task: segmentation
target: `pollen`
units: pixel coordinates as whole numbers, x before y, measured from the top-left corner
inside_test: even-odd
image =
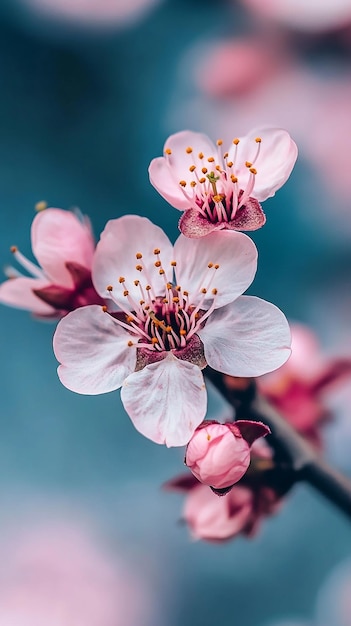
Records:
[[[168,290],[172,289],[172,285],[169,281],[166,286]]]
[[[213,200],[218,203],[222,201],[224,197],[223,195],[218,194],[213,196]]]
[[[220,267],[219,264],[215,264],[214,267],[216,270]]]
[[[112,285],[108,285],[106,288],[107,291],[111,292],[113,291],[113,287]]]
[[[167,303],[169,302],[167,298],[165,298],[161,301],[165,304],[169,304]]]
[[[125,297],[129,295],[129,291],[128,290],[124,290],[123,294]]]
[[[188,332],[184,329],[181,329],[179,332],[179,333],[181,336],[185,336],[187,333]]]
[[[174,261],[171,261],[170,265],[174,267],[178,264],[177,263],[174,259]]]
[[[17,246],[11,246],[10,250],[13,254],[17,252],[18,250]]]
[[[166,328],[166,332],[169,333],[171,333],[172,329],[172,327],[171,326],[167,326]]]
[[[133,317],[131,316],[126,316],[126,321],[129,323],[133,322]]]
[[[185,187],[186,185],[186,181],[184,180],[180,180],[182,181],[179,181],[180,186]]]
[[[197,168],[195,167],[197,166],[193,165],[189,167],[189,171],[192,172]]]
[[[262,141],[261,137],[256,137],[255,140],[256,143],[261,143]]]
[[[228,152],[225,152],[223,156],[223,158],[226,158],[224,159],[228,158],[229,154]]]
[[[139,302],[140,306],[141,305],[145,304],[145,301],[141,299]]]
[[[44,200],[37,202],[35,205],[35,211],[40,212],[44,210],[48,207],[48,203],[45,201]]]
[[[155,248],[153,251],[154,254],[156,255],[160,254],[160,250],[159,248]]]
[[[233,140],[233,144],[235,145],[238,145],[240,141],[238,138],[236,138]]]
[[[209,170],[205,167],[203,167],[201,171],[202,171],[203,174],[206,174],[208,171]]]
[[[255,175],[257,174],[257,170],[253,167],[251,167],[249,171],[253,174]]]
[[[166,148],[164,152],[166,153],[164,154],[171,155],[172,153],[172,152],[170,148]]]
[[[227,166],[231,168],[233,166],[233,162],[232,161],[228,161],[227,164]]]
[[[191,154],[193,152],[193,148],[189,146],[189,147],[186,148],[186,152],[187,154]]]
[[[107,312],[108,310],[107,306],[105,305],[104,305],[101,307],[103,312]]]
[[[208,160],[208,162],[213,163],[215,161],[214,157],[210,157],[206,160]]]
[[[196,185],[196,181],[191,181],[190,184],[191,187],[195,187]]]
[[[134,345],[133,341],[129,340],[131,341],[128,341],[128,347],[132,347]]]
[[[146,288],[146,292],[147,291],[151,290],[151,286],[150,285],[146,285],[145,290]]]
[[[198,153],[198,158],[201,159],[205,158],[204,157],[204,154],[201,152]]]
[[[221,146],[223,144],[223,140],[222,139],[218,139],[216,143],[217,143],[218,146]]]
[[[160,343],[159,342],[159,341],[156,337],[152,337],[151,339],[151,343],[154,344]]]
[[[179,303],[180,300],[179,297],[173,297],[172,299],[173,303],[177,303],[175,304]]]
[[[213,263],[209,262],[211,263],[208,263],[208,268],[212,268],[213,267]]]
[[[159,271],[159,273],[160,275],[164,275],[165,273],[165,271],[161,268]]]
[[[140,266],[139,264],[135,266],[135,268],[136,270],[141,272],[143,268],[141,264]]]
[[[201,291],[201,293],[206,294],[207,293],[207,289],[206,288],[202,288]]]
[[[189,292],[187,291],[183,291],[184,296],[187,296],[185,297],[189,296]]]
[[[135,286],[139,286],[140,282],[139,280],[134,280],[134,284]]]
[[[232,175],[231,177],[231,181],[234,183],[237,183],[238,182],[238,178],[236,176]]]
[[[220,172],[222,171],[222,169],[220,165],[216,165],[215,169]]]
[[[212,294],[215,295],[217,295],[218,291],[216,288],[213,288],[212,290]]]
[[[125,277],[121,276],[119,278],[119,283],[124,283],[125,281]]]
[[[246,160],[245,165],[247,168],[251,168],[252,167],[252,163],[248,161],[247,162]]]
[[[211,439],[211,437],[208,433],[207,438],[207,440],[210,441]]]
[[[157,261],[154,263],[155,267],[161,267],[161,261],[157,260],[159,261]]]
[[[142,258],[142,254],[139,252],[135,254],[136,258],[137,259],[141,259]]]
[[[199,179],[200,184],[201,183],[205,183],[206,182],[206,178],[203,177]]]
[[[178,284],[175,288],[175,290],[179,292],[180,290],[181,292],[181,286],[179,285]]]

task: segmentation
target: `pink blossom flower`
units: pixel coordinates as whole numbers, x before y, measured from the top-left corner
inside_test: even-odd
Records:
[[[256,230],[264,225],[266,219],[259,203],[270,197],[284,184],[289,177],[297,157],[297,148],[287,131],[281,129],[267,128],[253,130],[245,137],[234,139],[227,152],[222,151],[222,140],[218,140],[216,147],[206,135],[189,131],[183,131],[170,136],[164,145],[164,156],[153,159],[149,168],[150,181],[157,190],[172,206],[184,212],[179,223],[180,231],[188,237],[201,237],[215,230],[227,229],[232,230]]]
[[[5,269],[9,279],[0,286],[0,302],[18,308],[29,310],[37,317],[48,318],[60,318],[70,311],[84,305],[103,302],[94,289],[91,278],[91,268],[95,245],[89,221],[85,218],[81,218],[69,211],[50,207],[38,213],[34,218],[31,229],[32,250],[40,265],[40,267],[25,257],[14,245],[11,249],[14,258],[30,276],[25,276],[12,267]]]
[[[298,324],[293,324],[291,328],[292,332],[292,353],[288,362],[273,373],[268,374],[257,379],[258,388],[267,398],[298,431],[317,445],[320,445],[320,427],[329,417],[329,412],[326,406],[324,397],[326,392],[330,391],[334,386],[351,377],[351,359],[328,359],[322,354],[319,343],[315,335],[308,327]]]
[[[207,486],[198,482],[193,476],[183,475],[166,483],[165,488],[169,490],[178,491],[187,494],[183,510],[183,518],[189,528],[194,539],[200,539],[212,542],[224,542],[241,534],[252,536],[256,533],[263,518],[275,513],[279,505],[280,497],[272,488],[264,485],[235,484],[233,488],[224,497],[219,497]]]
[[[82,394],[100,394],[122,387],[121,397],[125,408],[137,430],[153,441],[171,446],[185,445],[205,416],[207,403],[205,384],[201,370],[207,364],[217,370],[235,375],[251,376],[270,371],[285,362],[290,353],[290,336],[287,322],[281,311],[271,304],[258,298],[246,296],[239,297],[252,281],[256,270],[257,252],[254,244],[245,234],[222,231],[212,233],[205,238],[192,241],[181,235],[173,246],[163,231],[146,218],[132,215],[109,221],[97,246],[93,267],[93,282],[102,297],[109,297],[117,312],[108,312],[107,307],[91,306],[73,311],[59,323],[54,339],[54,350],[61,365],[58,370],[61,381],[67,388]]]
[[[335,0],[332,2],[325,0],[310,0],[307,2],[304,0],[242,0],[243,3],[257,15],[282,23],[290,27],[305,31],[320,32],[327,31],[345,26],[351,21],[351,8],[349,0]]]
[[[250,447],[255,440],[270,433],[269,428],[262,423],[246,420],[239,420],[233,423],[227,423],[221,424],[214,421],[205,421],[197,428],[186,449],[185,462],[193,474],[200,482],[219,490],[230,487],[241,479],[248,469],[250,462]]]

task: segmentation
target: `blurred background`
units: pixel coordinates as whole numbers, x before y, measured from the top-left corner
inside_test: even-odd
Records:
[[[249,292],[276,303],[290,319],[310,324],[319,337],[325,354],[351,354],[351,0],[125,0],[2,0],[0,7],[0,265],[10,262],[9,247],[14,244],[30,256],[30,227],[38,200],[61,208],[77,207],[90,216],[97,238],[108,219],[132,212],[151,218],[175,240],[179,214],[160,197],[148,182],[147,167],[152,158],[160,155],[168,134],[187,128],[229,141],[256,126],[269,125],[286,127],[300,147],[300,158],[286,186],[264,204],[267,226],[251,235],[259,248],[259,272]],[[1,307],[1,321],[0,522],[2,526],[0,551],[5,565],[0,575],[0,624],[62,626],[190,626],[311,626],[351,626],[351,606],[339,599],[338,590],[351,594],[350,551],[351,529],[348,521],[312,490],[299,485],[276,517],[266,521],[257,537],[219,545],[191,541],[186,527],[180,524],[182,497],[162,491],[161,484],[182,470],[183,450],[168,450],[141,437],[133,428],[116,393],[93,397],[76,396],[59,384],[51,343],[54,324],[34,322],[28,313]],[[329,399],[336,418],[324,431],[325,454],[334,465],[351,476],[351,384]],[[67,603],[67,614],[57,616],[43,607],[43,597],[56,597],[58,588]],[[217,399],[210,399],[210,415],[218,414]],[[10,597],[21,597],[22,614]],[[72,583],[61,589],[69,571]]]

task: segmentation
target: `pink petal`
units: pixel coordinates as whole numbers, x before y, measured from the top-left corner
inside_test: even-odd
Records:
[[[121,400],[136,429],[146,437],[159,444],[165,444],[169,447],[174,446],[182,446],[188,443],[196,428],[204,418],[207,406],[207,394],[201,370],[194,364],[177,359],[170,352],[164,360],[147,366],[141,370],[128,376],[121,390]]]
[[[199,165],[198,153],[203,152],[207,159],[209,156],[217,157],[217,149],[209,138],[205,134],[189,131],[182,131],[170,136],[165,143],[164,150],[171,149],[171,155],[164,157],[160,157],[152,161],[149,168],[150,182],[165,199],[173,206],[181,210],[185,210],[191,206],[180,189],[179,181],[184,180],[188,183],[194,179],[194,174],[189,171],[189,167],[193,165],[195,161]],[[193,151],[189,154],[187,150],[190,146]]]
[[[0,302],[10,306],[31,311],[33,314],[42,316],[51,315],[56,311],[53,307],[42,301],[39,297],[35,295],[34,290],[47,288],[49,285],[48,281],[34,278],[24,277],[19,277],[6,280],[5,282],[0,285]]]
[[[208,294],[201,308],[208,309],[213,300],[212,289],[217,288],[216,307],[221,307],[233,301],[249,287],[255,275],[257,264],[257,251],[254,243],[249,237],[241,233],[225,231],[217,231],[199,239],[190,239],[180,235],[175,244],[174,251],[177,262],[176,273],[177,283],[190,294],[189,300],[194,304],[198,303],[203,296],[201,289],[206,288],[212,275],[213,279],[208,290]],[[219,269],[207,269],[208,263],[219,264]]]
[[[248,377],[255,377],[271,371],[282,365],[290,357],[290,330],[286,319],[282,312],[272,304],[261,299],[251,296],[242,296],[232,303],[220,309],[215,310],[207,321],[205,326],[197,333],[204,344],[205,357],[209,365],[216,370],[233,376]]]
[[[90,269],[94,250],[94,242],[90,228],[88,224],[80,221],[74,213],[56,208],[50,208],[38,213],[32,223],[31,235],[33,252],[47,275],[53,283],[73,288],[74,284],[71,275],[66,266],[66,262],[74,262]]]
[[[274,196],[275,192],[286,182],[290,175],[297,158],[297,147],[287,131],[277,128],[267,128],[263,129],[254,129],[246,136],[241,138],[238,148],[238,154],[236,162],[238,169],[235,173],[243,190],[249,176],[249,171],[245,164],[246,161],[253,162],[254,166],[257,171],[254,190],[251,195],[259,201],[263,201],[270,197]],[[256,137],[261,137],[260,152],[259,156],[255,162],[254,158],[257,148]],[[234,159],[234,147],[231,146],[229,158]]]
[[[120,387],[127,376],[135,369],[136,359],[136,350],[127,345],[130,335],[122,328],[116,324],[108,313],[104,313],[101,306],[96,305],[79,308],[68,314],[58,325],[54,337],[54,350],[57,360],[62,364],[58,369],[59,378],[67,388],[78,393],[93,395],[112,391]]]
[[[184,212],[179,221],[179,228],[183,235],[190,238],[200,238],[214,231],[223,230],[250,231],[256,230],[262,227],[266,223],[266,218],[259,203],[254,198],[249,198],[245,203],[245,205],[238,210],[233,220],[226,222],[220,222],[214,223],[203,217],[199,212],[194,209],[189,209]]]
[[[123,294],[124,288],[119,281],[119,277],[124,277],[126,286],[131,297],[139,301],[141,296],[139,288],[134,285],[134,280],[140,280],[144,286],[150,282],[156,291],[156,295],[162,295],[166,292],[164,278],[154,264],[157,259],[154,253],[154,248],[160,248],[160,258],[168,280],[172,281],[172,269],[170,264],[173,259],[173,247],[163,230],[146,218],[133,215],[126,215],[122,217],[108,222],[102,234],[96,249],[93,266],[93,282],[99,294],[103,297],[108,297],[107,286],[112,284],[114,298],[124,306],[128,305]],[[143,264],[145,268],[141,273],[135,269],[137,264]],[[136,253],[142,253],[142,259],[137,260]]]

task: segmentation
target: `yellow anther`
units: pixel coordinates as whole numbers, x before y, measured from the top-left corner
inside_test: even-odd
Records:
[[[225,152],[223,156],[223,158],[228,158],[229,154],[228,152]]]
[[[183,291],[184,296],[188,297],[187,296],[189,295],[189,292],[187,291]]]
[[[256,143],[261,143],[262,141],[261,137],[256,137],[255,140]]]
[[[128,290],[124,290],[123,294],[125,297],[129,295],[129,291]]]
[[[218,269],[220,267],[219,264],[215,264],[214,267],[216,269]]]
[[[13,253],[16,253],[18,249],[17,246],[11,246],[10,250],[12,254]]]
[[[233,162],[232,161],[228,161],[227,164],[227,166],[231,168],[233,166]]]
[[[208,433],[207,438],[207,440],[210,441],[211,439],[211,437]]]
[[[201,183],[205,183],[206,182],[206,178],[203,177],[199,179],[200,184]]]
[[[166,153],[164,154],[171,155],[172,153],[172,152],[170,148],[166,148],[164,152]]]
[[[151,290],[151,286],[150,285],[146,285],[145,289],[148,291]]]
[[[191,181],[190,184],[190,186],[194,188],[195,186],[196,188],[196,181]]]
[[[191,148],[190,146],[186,148],[186,152],[187,154],[191,154],[193,150],[192,147]]]
[[[129,323],[133,322],[133,317],[128,315],[127,317],[126,315],[126,321]]]
[[[139,280],[134,280],[134,284],[135,286],[139,286],[140,282]]]
[[[180,300],[179,297],[173,297],[172,299],[173,303],[179,303]]]
[[[182,286],[179,285],[175,286],[175,290],[179,292],[180,290],[181,292],[181,287]]]
[[[111,292],[113,291],[113,287],[112,285],[108,285],[106,288],[107,291]]]
[[[160,342],[159,341],[156,337],[152,337],[154,338],[151,338],[151,342],[152,344],[156,344]]]
[[[236,176],[232,175],[231,176],[231,180],[233,183],[237,183],[238,182],[238,178]]]
[[[136,270],[141,272],[143,268],[142,265],[136,265],[135,268]]]
[[[169,333],[171,333],[172,329],[172,327],[171,326],[167,326],[166,328],[166,332]]]
[[[133,341],[129,340],[131,341],[128,341],[128,347],[132,347],[134,345]]]
[[[145,304],[145,301],[141,299],[139,302],[140,306],[141,305]]]
[[[159,261],[157,261],[154,263],[155,267],[161,267],[161,261],[157,260]]]
[[[137,259],[141,259],[142,258],[142,254],[139,252],[135,254],[136,258]]]
[[[218,146],[221,146],[223,144],[223,140],[222,139],[218,139],[216,143],[217,143]]]
[[[107,306],[105,305],[104,305],[101,307],[103,312],[107,312],[108,310]]]
[[[207,289],[206,288],[202,288],[201,291],[201,293],[206,294],[207,293]]]
[[[246,161],[245,164],[246,167],[248,168],[252,167],[252,163],[248,161]]]
[[[214,157],[210,157],[206,160],[211,163],[215,161]]]
[[[201,159],[205,158],[204,157],[204,154],[201,152],[198,153],[198,158]]]
[[[171,261],[170,265],[174,267],[178,264],[177,263],[174,259],[174,261]]]
[[[195,315],[195,319],[198,319],[199,317],[199,313],[196,313]]]
[[[125,277],[121,276],[119,278],[119,283],[124,283],[125,281]]]
[[[159,273],[160,275],[164,275],[165,273],[165,271],[161,268],[159,271]]]
[[[192,172],[197,168],[195,167],[197,166],[193,165],[189,167],[190,172]]]
[[[209,262],[211,263],[208,263],[208,268],[212,268],[213,267],[213,263]]]
[[[221,172],[222,170],[221,166],[220,165],[216,165],[215,168],[217,171]]]
[[[40,212],[44,210],[48,207],[48,203],[47,202],[43,200],[36,203],[34,209],[35,207],[35,211]]]
[[[182,181],[179,181],[180,186],[185,187],[186,185],[186,181],[184,180],[180,180]]]
[[[150,308],[150,306],[149,305],[145,305],[144,309],[146,310],[144,311],[148,311]]]
[[[172,289],[172,285],[169,281],[166,286],[168,290]]]
[[[165,304],[169,304],[167,303],[169,302],[167,298],[165,298],[161,301]]]
[[[179,333],[181,336],[185,336],[187,333],[188,332],[184,329],[181,329],[179,332]]]
[[[206,174],[208,171],[209,170],[205,167],[203,167],[201,171],[202,171],[203,174]]]
[[[238,138],[236,138],[233,140],[233,144],[235,145],[238,145],[240,141]]]
[[[160,250],[159,248],[155,248],[153,251],[154,254],[156,255],[160,254]]]
[[[217,295],[218,291],[216,288],[213,288],[212,290],[212,294],[215,295]]]
[[[218,203],[219,202],[221,202],[224,198],[224,196],[220,194],[217,194],[213,196],[213,200]]]
[[[249,171],[253,174],[255,175],[257,174],[257,170],[253,167],[251,167]]]

